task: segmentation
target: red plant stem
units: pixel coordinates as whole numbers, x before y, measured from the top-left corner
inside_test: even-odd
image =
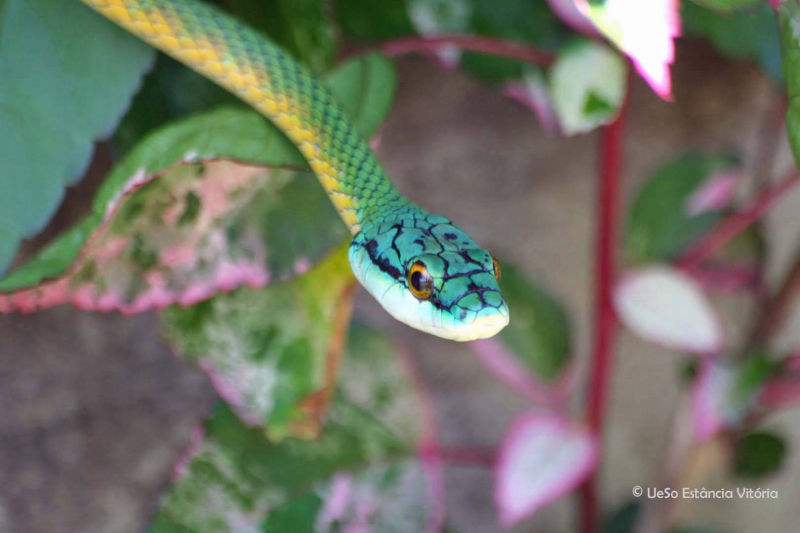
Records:
[[[595,279],[594,338],[586,409],[589,427],[598,439],[602,439],[617,323],[612,302],[612,295],[616,274],[616,251],[618,240],[620,193],[620,175],[623,146],[623,127],[628,104],[627,97],[616,120],[602,129],[601,140],[600,180],[596,211],[597,222]],[[581,530],[585,533],[592,533],[598,529],[598,509],[595,470],[580,488],[580,506]]]
[[[740,233],[746,229],[761,217],[794,186],[800,181],[800,175],[793,169],[785,173],[782,178],[773,184],[766,186],[751,203],[742,209],[724,219],[702,238],[689,248],[677,262],[678,267],[688,271],[694,269],[699,266],[701,262],[721,249]]]
[[[448,463],[463,465],[472,465],[486,467],[490,467],[494,465],[495,459],[495,450],[487,448],[457,447],[439,447],[438,452],[439,458]]]
[[[535,49],[523,44],[500,39],[467,35],[451,35],[447,36],[425,37],[409,37],[383,43],[380,47],[381,51],[390,57],[415,52],[435,52],[446,46],[454,46],[460,49],[500,56],[542,66],[546,66],[552,63],[555,58],[552,54]]]

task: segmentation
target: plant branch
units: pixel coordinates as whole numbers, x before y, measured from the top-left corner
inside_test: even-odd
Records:
[[[800,291],[800,252],[798,252],[788,272],[775,294],[767,300],[754,334],[753,345],[758,344],[777,332],[788,317],[791,305]]]
[[[446,35],[448,36],[424,37],[409,37],[383,43],[380,48],[383,53],[389,56],[396,56],[414,52],[435,52],[444,47],[453,46],[463,50],[484,53],[509,58],[536,65],[546,66],[552,63],[554,59],[554,55],[548,52],[541,51],[520,43],[500,39],[470,35]]]
[[[494,465],[495,461],[495,450],[488,448],[462,447],[439,447],[438,452],[440,459],[448,463],[463,465],[468,465],[484,467],[490,467]]]
[[[793,169],[785,173],[782,178],[773,184],[767,185],[747,206],[735,213],[725,218],[710,231],[687,250],[677,261],[677,265],[684,270],[692,270],[698,267],[702,262],[725,246],[735,237],[759,219],[779,200],[800,181],[800,175]]]
[[[596,215],[598,232],[596,237],[595,274],[594,335],[589,388],[586,405],[589,428],[601,442],[602,437],[613,357],[613,349],[617,324],[612,301],[612,293],[616,276],[616,252],[618,241],[620,210],[620,175],[623,146],[623,128],[629,100],[630,74],[625,99],[616,120],[602,129],[599,192],[597,199]],[[581,525],[583,533],[591,533],[597,530],[598,516],[595,470],[580,488]]]

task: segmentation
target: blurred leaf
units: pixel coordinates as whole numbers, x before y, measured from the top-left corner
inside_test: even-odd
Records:
[[[439,531],[438,518],[433,516],[436,496],[432,492],[432,487],[424,465],[418,461],[405,461],[373,466],[354,474],[339,473],[328,483],[318,484],[315,493],[290,503],[282,513],[270,512],[262,526],[261,531],[280,533],[308,531],[314,533],[337,533],[343,531],[360,531],[393,533],[408,532]],[[325,506],[313,508],[312,501],[322,502],[325,498]]]
[[[398,352],[375,331],[354,326],[348,342],[347,355],[342,362],[339,385],[318,441],[307,441],[289,437],[278,443],[268,441],[260,430],[245,427],[226,406],[218,408],[213,419],[206,424],[204,440],[198,439],[176,469],[179,476],[163,499],[152,528],[156,533],[241,531],[243,526],[258,527],[258,531],[340,531],[357,520],[371,526],[370,531],[424,531],[420,524],[441,524],[440,472],[438,462],[410,459],[423,432],[418,427],[426,421],[425,402],[398,357]]]
[[[371,0],[338,0],[334,4],[336,19],[344,34],[350,37],[367,41],[385,40],[413,35],[415,31],[408,14],[404,0],[393,0],[382,2],[375,2]]]
[[[495,469],[495,484],[494,499],[499,511],[501,525],[508,527],[531,515],[538,509],[564,496],[580,484],[595,469],[598,453],[598,444],[586,428],[557,415],[534,412],[521,415],[513,423],[501,446]]]
[[[151,527],[153,533],[189,532],[200,533],[232,532],[255,526],[265,518],[270,510],[312,493],[315,485],[328,479],[338,471],[361,468],[370,461],[384,460],[409,454],[411,448],[386,429],[371,414],[352,407],[343,401],[336,403],[329,413],[324,431],[318,441],[307,441],[291,438],[275,443],[268,441],[259,429],[246,427],[225,405],[220,405],[205,426],[203,440],[192,449],[178,478],[163,497]]]
[[[578,10],[589,18],[600,31],[604,35],[622,51],[630,57],[637,70],[658,95],[666,99],[671,98],[671,79],[669,67],[674,60],[674,48],[673,39],[680,34],[680,20],[675,0],[650,0],[646,2],[639,0],[620,0],[612,2],[588,0],[575,0]]]
[[[615,287],[613,298],[618,317],[625,326],[647,341],[686,353],[718,354],[723,346],[722,331],[716,313],[699,287],[685,274],[676,269],[663,266],[653,266],[636,270],[625,275]]]
[[[473,2],[469,0],[406,0],[407,10],[417,32],[423,35],[464,34],[468,32],[470,19],[473,12]]]
[[[730,11],[756,7],[765,0],[697,0],[697,3],[718,11]]]
[[[511,350],[517,359],[539,379],[545,381],[552,381],[559,377],[571,359],[571,343],[570,328],[567,316],[559,304],[538,286],[532,284],[512,266],[503,263],[500,286],[509,308],[512,317],[508,326],[501,331],[500,338]]]
[[[394,100],[396,84],[396,74],[393,64],[380,54],[373,53],[360,59],[348,61],[337,68],[334,74],[322,78],[327,86],[342,105],[359,133],[366,139],[372,137],[391,109]]]
[[[778,21],[780,30],[783,53],[782,65],[786,83],[786,90],[788,98],[788,106],[786,118],[787,135],[794,154],[796,165],[800,165],[800,34],[796,31],[800,24],[800,5],[796,2],[780,2],[778,9]]]
[[[738,476],[750,479],[757,479],[779,470],[784,461],[786,452],[786,445],[783,438],[773,433],[759,431],[752,432],[738,440],[735,445],[734,470]]]
[[[184,161],[199,161],[223,157],[254,164],[308,168],[305,161],[297,150],[285,136],[254,110],[223,108],[188,118],[152,133],[115,167],[98,192],[93,203],[93,210],[87,219],[52,243],[32,261],[0,281],[0,290],[5,291],[36,285],[45,279],[60,275],[75,260],[90,234],[106,219],[125,192]],[[391,64],[379,55],[372,55],[346,63],[323,79],[355,122],[356,126],[365,137],[371,136],[391,106],[395,78]],[[291,216],[273,216],[265,231],[275,231],[274,237],[284,238],[277,230],[290,230],[288,243],[296,247],[321,239],[310,231],[319,231],[314,218],[319,214],[319,224],[329,224],[322,235],[341,233],[341,225],[326,217],[331,211],[317,183],[298,183],[289,189],[286,209],[299,211],[298,219],[307,221],[305,225],[295,224]],[[269,257],[295,260],[277,255]],[[305,254],[314,254],[310,248]]]
[[[553,13],[545,0],[509,0],[501,2],[490,0],[472,0],[472,15],[469,27],[469,33],[533,45],[543,50],[556,51],[564,47],[574,35]],[[464,52],[461,63],[465,70],[481,79],[491,82],[497,82],[521,78],[526,68],[531,68],[517,61],[479,53]]]
[[[744,361],[730,361],[722,359],[711,360],[707,359],[702,361],[700,371],[694,383],[692,394],[692,410],[696,438],[701,441],[705,441],[713,437],[722,430],[736,428],[745,417],[756,407],[759,396],[775,367],[766,354],[756,352],[748,356]]]
[[[707,183],[724,173],[728,173],[733,162],[727,157],[690,154],[665,164],[654,172],[636,194],[629,207],[625,231],[625,250],[630,261],[637,262],[660,261],[674,259],[687,249],[689,245],[711,228],[722,217],[722,208],[701,210],[693,209],[695,194]]]
[[[611,122],[617,115],[626,92],[626,68],[624,60],[608,47],[589,41],[580,41],[562,51],[550,71],[550,94],[563,131],[568,135],[589,131],[599,125]]]
[[[426,437],[425,432],[436,428],[426,428],[426,411],[431,408],[426,403],[419,385],[402,361],[402,355],[397,347],[376,331],[354,322],[350,328],[345,357],[339,372],[339,389],[351,404],[366,411],[380,412],[380,421],[405,442],[420,442]]]
[[[780,42],[773,12],[766,1],[752,1],[749,9],[727,13],[720,13],[702,6],[691,0],[683,0],[681,4],[681,17],[685,34],[708,38],[721,53],[737,59],[757,61],[767,74],[779,82],[782,80]],[[723,3],[725,0],[715,0],[714,3]]]
[[[633,533],[637,521],[641,513],[641,506],[639,502],[635,501],[628,501],[605,516],[603,523],[603,533]]]
[[[148,47],[79,3],[56,0],[7,0],[0,7],[0,158],[4,162],[0,186],[0,274],[6,269],[14,254],[20,239],[39,231],[51,216],[63,196],[63,188],[80,177],[89,162],[95,140],[109,134],[128,105],[142,74],[152,62],[153,53]]]
[[[280,439],[289,435],[314,436],[318,431],[323,409],[335,383],[336,363],[340,359],[351,310],[354,281],[346,255],[346,247],[342,247],[310,271],[291,282],[277,283],[260,290],[241,290],[219,295],[198,305],[188,308],[173,306],[163,313],[162,321],[166,338],[186,358],[196,362],[208,373],[220,395],[232,406],[240,418],[253,425],[263,425],[270,439]]]
[[[333,25],[325,11],[325,4],[318,0],[226,0],[225,7],[243,21],[268,35],[270,39],[279,44],[314,72],[319,73],[328,69],[334,61],[336,53],[336,44]]]
[[[135,96],[127,113],[120,122],[112,139],[112,145],[116,154],[125,156],[147,135],[157,128],[185,117],[191,114],[221,106],[247,108],[246,104],[229,92],[164,54],[158,53],[154,69],[144,78],[141,89]]]

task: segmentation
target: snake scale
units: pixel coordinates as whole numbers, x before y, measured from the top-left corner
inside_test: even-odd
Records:
[[[447,218],[429,214],[402,196],[385,174],[373,152],[352,125],[330,93],[288,53],[256,31],[206,3],[195,0],[81,0],[101,14],[249,103],[282,130],[301,151],[354,237],[349,248],[349,261],[357,279],[393,317],[413,327],[454,341],[491,337],[508,324],[509,312],[498,287],[499,267],[494,258]]]

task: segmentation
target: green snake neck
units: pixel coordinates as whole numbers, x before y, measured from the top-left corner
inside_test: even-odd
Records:
[[[351,123],[342,108],[326,88],[319,84],[308,71],[279,46],[267,40],[264,36],[210,5],[193,0],[81,0],[93,8],[149,43],[235,94],[266,116],[290,138],[307,160],[345,222],[355,235],[368,219],[410,206],[410,202],[401,195],[386,176],[373,152]]]

